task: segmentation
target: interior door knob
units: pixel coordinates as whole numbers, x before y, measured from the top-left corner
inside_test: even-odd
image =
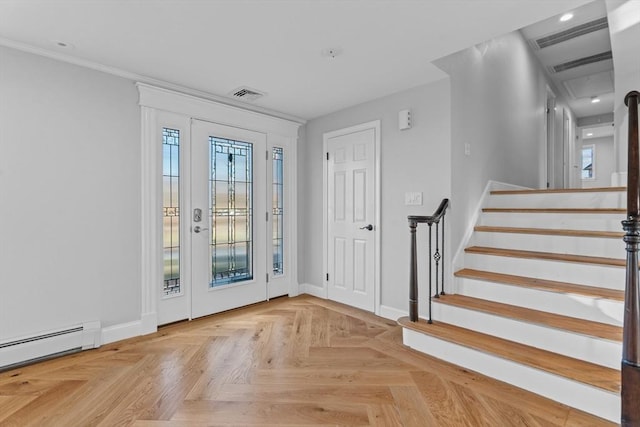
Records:
[[[373,225],[371,224],[366,225],[368,226],[360,227],[361,230],[367,229],[366,230],[372,231],[373,229]]]

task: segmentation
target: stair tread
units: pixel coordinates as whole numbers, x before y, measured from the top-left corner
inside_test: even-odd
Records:
[[[526,322],[563,330],[589,336],[615,341],[622,341],[622,327],[588,320],[565,316],[553,313],[500,303],[492,301],[456,294],[444,295],[432,300],[435,303],[440,303],[483,312]]]
[[[620,372],[614,369],[595,364],[515,342],[438,321],[430,324],[421,319],[417,322],[411,322],[408,317],[402,317],[397,322],[403,327],[482,352],[490,353],[509,360],[554,374],[608,391],[616,393],[620,392]]]
[[[490,213],[550,213],[573,214],[626,214],[626,208],[499,208],[483,208],[481,212]]]
[[[494,190],[489,193],[492,195],[502,195],[525,194],[543,194],[566,193],[580,193],[603,192],[626,192],[627,188],[625,187],[598,187],[594,188],[568,189],[533,189],[511,190]]]
[[[588,256],[581,255],[543,252],[509,249],[475,246],[465,248],[465,252],[470,253],[520,258],[540,259],[547,260],[580,263],[595,264],[619,267],[626,267],[626,259]]]
[[[597,298],[601,298],[619,301],[624,301],[624,291],[620,290],[596,287],[570,283],[513,275],[492,272],[465,268],[456,272],[455,276],[517,286],[532,288],[561,293],[575,294]]]
[[[480,232],[492,232],[503,233],[526,234],[549,235],[579,237],[615,238],[618,239],[622,239],[625,232],[601,231],[588,230],[566,229],[532,228],[520,227],[485,226],[476,226],[473,230]]]

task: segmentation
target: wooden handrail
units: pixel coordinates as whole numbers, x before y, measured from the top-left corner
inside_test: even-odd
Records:
[[[446,210],[449,205],[449,199],[444,198],[441,202],[439,206],[433,215],[429,216],[408,216],[409,223],[413,221],[417,223],[425,223],[429,224],[438,223],[444,215]]]
[[[631,90],[626,96],[624,101],[629,110],[627,205],[627,218],[622,222],[625,233],[624,240],[627,250],[624,316],[623,343],[621,375],[621,425],[627,427],[640,425],[640,301],[638,253],[640,242],[640,200],[639,196],[640,188],[640,150],[638,136],[638,103],[640,99],[640,92]]]
[[[436,250],[433,256],[435,263],[436,291],[434,297],[439,299],[439,274],[440,261],[444,258],[445,242],[445,214],[449,204],[449,199],[443,199],[436,211],[430,216],[407,216],[410,229],[410,253],[409,302],[409,317],[412,322],[418,322],[418,281],[417,252],[416,231],[419,223],[426,223],[429,227],[429,267],[428,271],[429,277],[429,317],[428,322],[432,323],[431,315],[432,283],[432,265],[431,261],[432,253],[432,226],[436,223]],[[442,288],[440,295],[444,295],[444,276],[445,270],[443,265],[441,271]],[[439,237],[439,228],[440,222],[442,226],[441,239]]]

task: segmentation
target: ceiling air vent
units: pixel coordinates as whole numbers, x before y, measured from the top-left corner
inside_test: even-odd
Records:
[[[561,64],[549,67],[550,71],[553,73],[558,73],[564,71],[582,66],[599,62],[612,59],[612,51],[608,51],[586,57],[585,57],[574,60]]]
[[[241,87],[234,90],[229,93],[233,98],[245,101],[252,102],[262,97],[266,94],[257,90],[246,87]]]
[[[607,18],[603,17],[568,29],[563,31],[540,38],[533,41],[533,45],[539,49],[541,49],[561,43],[586,34],[608,28]]]

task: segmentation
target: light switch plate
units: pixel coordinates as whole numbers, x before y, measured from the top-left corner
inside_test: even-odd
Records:
[[[422,205],[423,201],[422,200],[422,192],[405,192],[405,205]]]

